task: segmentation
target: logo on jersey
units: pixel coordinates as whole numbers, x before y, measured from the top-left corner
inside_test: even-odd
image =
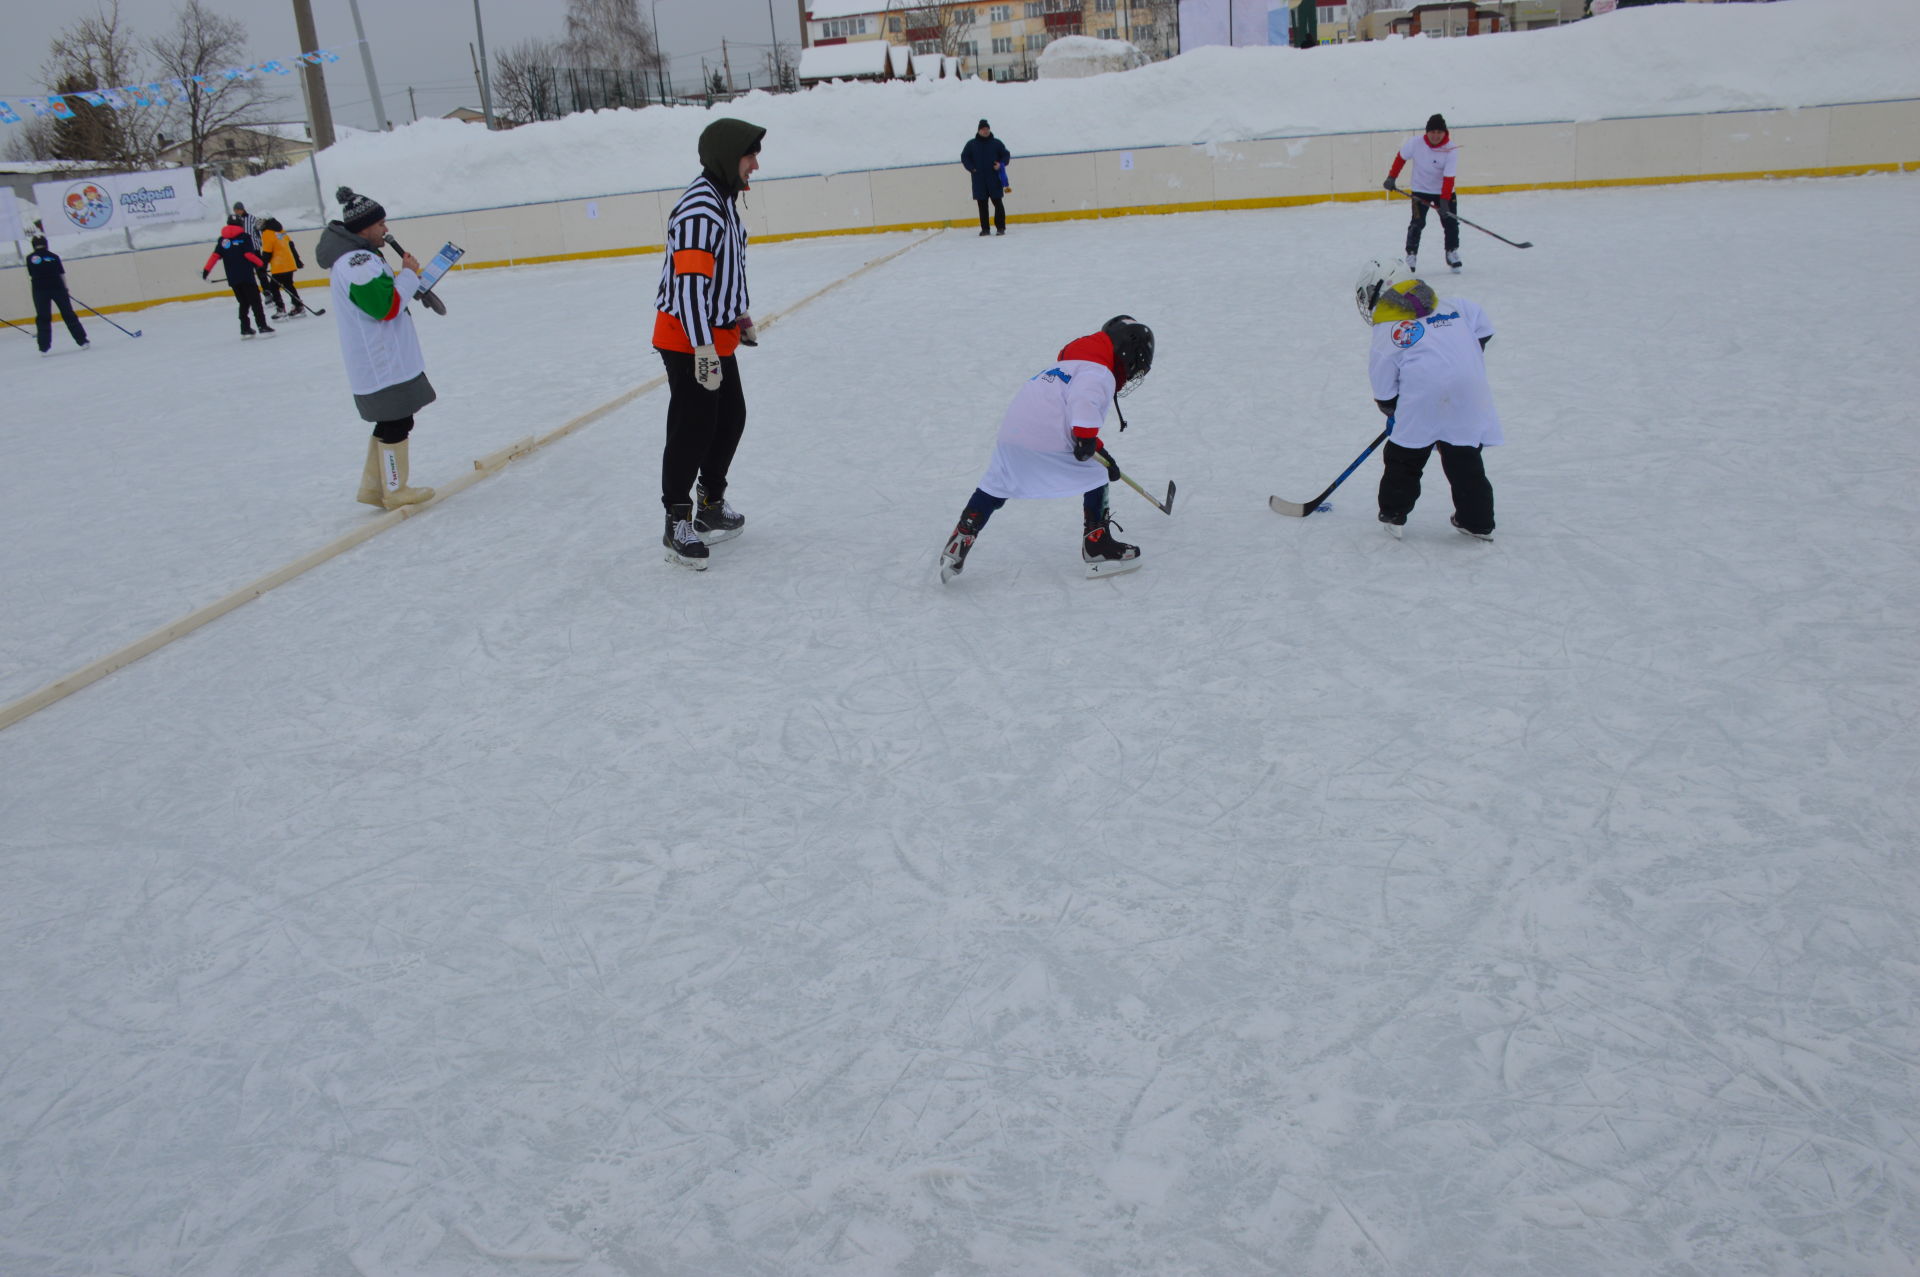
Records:
[[[1390,340],[1398,347],[1404,349],[1409,348],[1415,344],[1424,336],[1425,326],[1420,320],[1405,320],[1395,324],[1390,333]]]
[[[356,253],[349,257],[348,264],[355,267],[362,265],[371,260],[373,256],[368,252],[362,251]]]

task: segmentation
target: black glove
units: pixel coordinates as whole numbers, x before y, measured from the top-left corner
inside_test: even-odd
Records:
[[[1398,190],[1395,177],[1389,176],[1383,181],[1383,189],[1389,192],[1394,192]]]
[[[204,282],[210,278],[210,270],[204,270],[200,274]]]
[[[1074,458],[1078,461],[1090,460],[1101,447],[1101,442],[1097,436],[1084,437],[1080,436],[1075,436],[1072,441],[1072,450]]]
[[[1110,481],[1117,483],[1122,480],[1122,474],[1117,462],[1110,455],[1102,451],[1099,455],[1106,468]]]

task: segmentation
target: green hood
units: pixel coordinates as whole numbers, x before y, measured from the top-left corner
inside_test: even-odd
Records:
[[[739,161],[744,155],[756,149],[766,132],[765,128],[735,118],[723,117],[710,123],[699,137],[698,152],[703,170],[725,193],[731,195],[740,192]]]

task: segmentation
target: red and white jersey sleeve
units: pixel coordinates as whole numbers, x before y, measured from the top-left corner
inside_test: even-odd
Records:
[[[1407,140],[1400,149],[1399,155],[1411,168],[1408,186],[1411,190],[1436,196],[1448,189],[1447,183],[1456,176],[1458,151],[1451,137],[1437,149],[1428,144],[1424,135],[1417,135]]]
[[[1484,311],[1470,300],[1443,298],[1436,312],[1423,318],[1380,322],[1373,325],[1369,364],[1371,391],[1376,400],[1398,399],[1391,441],[1403,447],[1420,448],[1439,442],[1465,446],[1498,445],[1505,441],[1490,390],[1480,338],[1492,336],[1494,330]]]
[[[1063,359],[1023,384],[1004,413],[993,455],[979,488],[990,495],[1007,498],[1048,498],[1078,495],[1107,482],[1105,467],[1094,460],[1077,461],[1071,452],[1074,427],[1100,429],[1117,390],[1112,370],[1099,362]]]

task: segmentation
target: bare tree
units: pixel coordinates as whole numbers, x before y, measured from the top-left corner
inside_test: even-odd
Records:
[[[559,118],[563,113],[557,68],[563,57],[560,47],[552,42],[529,38],[510,46],[495,56],[494,91],[502,114],[511,121],[522,122]]]
[[[137,84],[146,79],[134,36],[121,22],[118,0],[112,0],[111,5],[75,22],[57,34],[49,45],[49,59],[42,69],[42,81],[56,93],[66,95],[90,91],[115,92],[123,86]],[[129,170],[147,166],[155,153],[154,108],[138,106],[122,93],[123,107],[94,106],[77,97],[65,97],[73,117],[56,120],[53,127],[56,158],[103,161]]]
[[[1149,58],[1157,60],[1168,58],[1178,54],[1178,0],[1132,0],[1130,20],[1131,32],[1128,39]]]
[[[904,37],[916,52],[937,52],[948,57],[960,57],[963,44],[971,33],[975,20],[974,3],[916,3],[912,0],[889,0],[886,17],[901,17]]]
[[[203,188],[211,169],[216,139],[225,131],[260,122],[272,93],[264,80],[227,79],[219,72],[247,62],[247,34],[243,23],[205,9],[200,0],[186,0],[176,12],[171,30],[149,42],[148,48],[165,79],[182,81],[183,89],[175,88],[166,117],[168,126],[184,133],[197,191]],[[272,167],[276,156],[268,154],[265,167]]]
[[[654,31],[640,15],[637,0],[570,0],[565,21],[563,47],[569,67],[616,72],[637,77],[636,82],[644,84],[646,75],[659,76],[662,66]]]
[[[797,69],[797,51],[793,45],[786,43],[775,43],[762,59],[761,68],[766,77],[769,90],[775,92],[793,92],[798,90]]]

